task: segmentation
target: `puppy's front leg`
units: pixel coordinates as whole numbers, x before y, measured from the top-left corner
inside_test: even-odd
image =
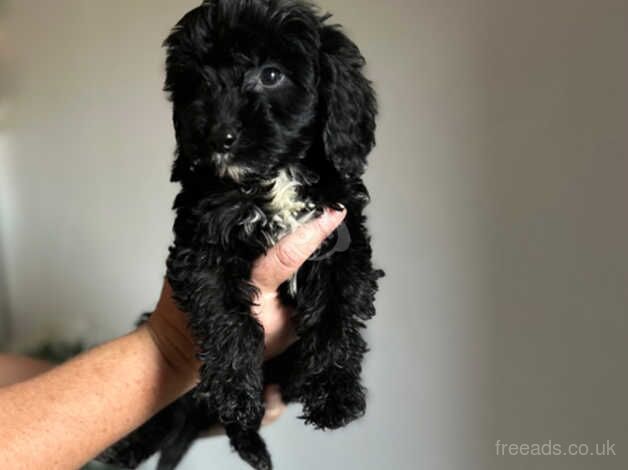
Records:
[[[199,347],[199,357],[202,362],[199,383],[195,391],[196,398],[206,399],[211,409],[215,409],[221,421],[226,424],[236,423],[247,428],[257,428],[264,414],[262,395],[262,369],[264,338],[263,326],[250,314],[254,289],[247,280],[244,263],[239,263],[240,270],[209,260],[218,258],[209,253],[188,249],[178,244],[171,252],[168,262],[168,277],[178,305],[188,316],[188,325]]]
[[[203,363],[200,374],[200,381],[197,391],[197,396],[209,400],[211,407],[216,409],[222,424],[236,423],[246,428],[258,429],[264,413],[262,398],[262,380],[261,373],[263,353],[263,332],[261,327],[247,310],[240,313],[232,312],[213,313],[206,326],[209,330],[201,344],[200,357]]]
[[[199,346],[199,357],[202,362],[199,383],[194,393],[197,400],[203,400],[224,425],[233,447],[245,461],[258,470],[269,470],[272,465],[265,445],[258,432],[264,414],[262,368],[264,341],[263,327],[251,314],[251,306],[254,290],[246,279],[248,270],[240,271],[224,266],[208,266],[203,255],[195,262],[187,250],[181,250],[182,254],[177,260],[175,252],[169,263],[169,278],[181,307],[188,313],[190,329]]]
[[[211,408],[216,409],[220,420],[224,425],[232,446],[244,460],[257,470],[270,470],[272,466],[269,453],[264,442],[258,433],[264,413],[262,372],[263,344],[263,331],[261,326],[251,315],[249,309],[242,311],[225,311],[220,314],[212,316],[212,321],[208,323],[211,333],[203,346],[201,356],[203,363],[201,371],[201,379],[196,396],[208,400]]]

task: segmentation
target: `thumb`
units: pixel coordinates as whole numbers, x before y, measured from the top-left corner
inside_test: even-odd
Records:
[[[259,289],[267,291],[275,291],[281,284],[289,279],[313,253],[317,250],[324,240],[332,234],[345,218],[347,210],[337,211],[327,208],[322,216],[302,226],[284,238],[270,250],[255,264],[252,274],[252,281]]]

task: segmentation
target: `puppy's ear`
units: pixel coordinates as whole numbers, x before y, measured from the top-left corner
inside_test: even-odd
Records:
[[[177,24],[162,45],[166,48],[166,78],[164,88],[175,104],[192,96],[201,79],[202,64],[210,43],[209,38],[212,31],[210,25],[213,3],[206,2],[187,13]]]
[[[171,181],[181,181],[194,165],[194,158],[195,152],[187,135],[189,131],[183,124],[186,120],[186,110],[197,95],[202,83],[203,58],[206,53],[209,43],[211,11],[213,7],[213,2],[206,1],[200,6],[187,13],[177,24],[162,45],[166,48],[166,76],[164,88],[173,104],[173,122],[178,145],[176,158],[173,166]]]
[[[322,139],[326,156],[344,178],[359,177],[365,170],[367,156],[375,144],[375,119],[377,112],[376,97],[370,82],[363,74],[365,61],[356,45],[336,26],[324,25],[321,30],[320,82],[319,89],[323,119]]]

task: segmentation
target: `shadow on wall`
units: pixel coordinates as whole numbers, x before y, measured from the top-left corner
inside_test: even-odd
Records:
[[[5,109],[9,86],[9,78],[7,62],[7,50],[6,41],[4,33],[4,14],[6,6],[6,1],[0,0],[0,140],[4,136],[2,135],[5,125]],[[5,246],[2,231],[2,214],[0,211],[0,346],[4,345],[8,341],[10,334],[10,320],[8,300],[8,293],[6,283],[6,270],[3,248]],[[0,167],[0,175],[5,169]],[[0,155],[0,166],[2,163],[2,155]]]
[[[6,259],[4,250],[6,246],[4,235],[6,215],[6,208],[3,203],[6,203],[6,194],[0,191],[0,347],[5,346],[9,341],[11,334],[11,317],[9,308]],[[5,175],[7,162],[5,160],[3,141],[5,137],[3,133],[2,122],[0,119],[0,185],[5,186],[7,175]],[[0,93],[0,110],[2,105],[2,96]]]

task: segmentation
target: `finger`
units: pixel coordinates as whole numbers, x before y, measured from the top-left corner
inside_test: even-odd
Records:
[[[295,312],[290,308],[282,305],[275,291],[272,299],[265,299],[260,306],[264,310],[256,315],[258,319],[262,324],[265,332],[265,340],[264,359],[268,360],[278,356],[286,350],[298,340],[293,318]]]
[[[301,266],[319,247],[324,240],[331,235],[344,219],[346,215],[346,210],[337,211],[327,208],[322,216],[300,227],[291,234],[284,238],[256,263],[252,275],[252,282],[262,290],[273,291],[290,278]]]
[[[266,412],[262,422],[263,427],[269,425],[276,421],[286,410],[286,406],[282,400],[279,385],[270,385],[266,387],[264,394],[265,398],[265,404]]]

